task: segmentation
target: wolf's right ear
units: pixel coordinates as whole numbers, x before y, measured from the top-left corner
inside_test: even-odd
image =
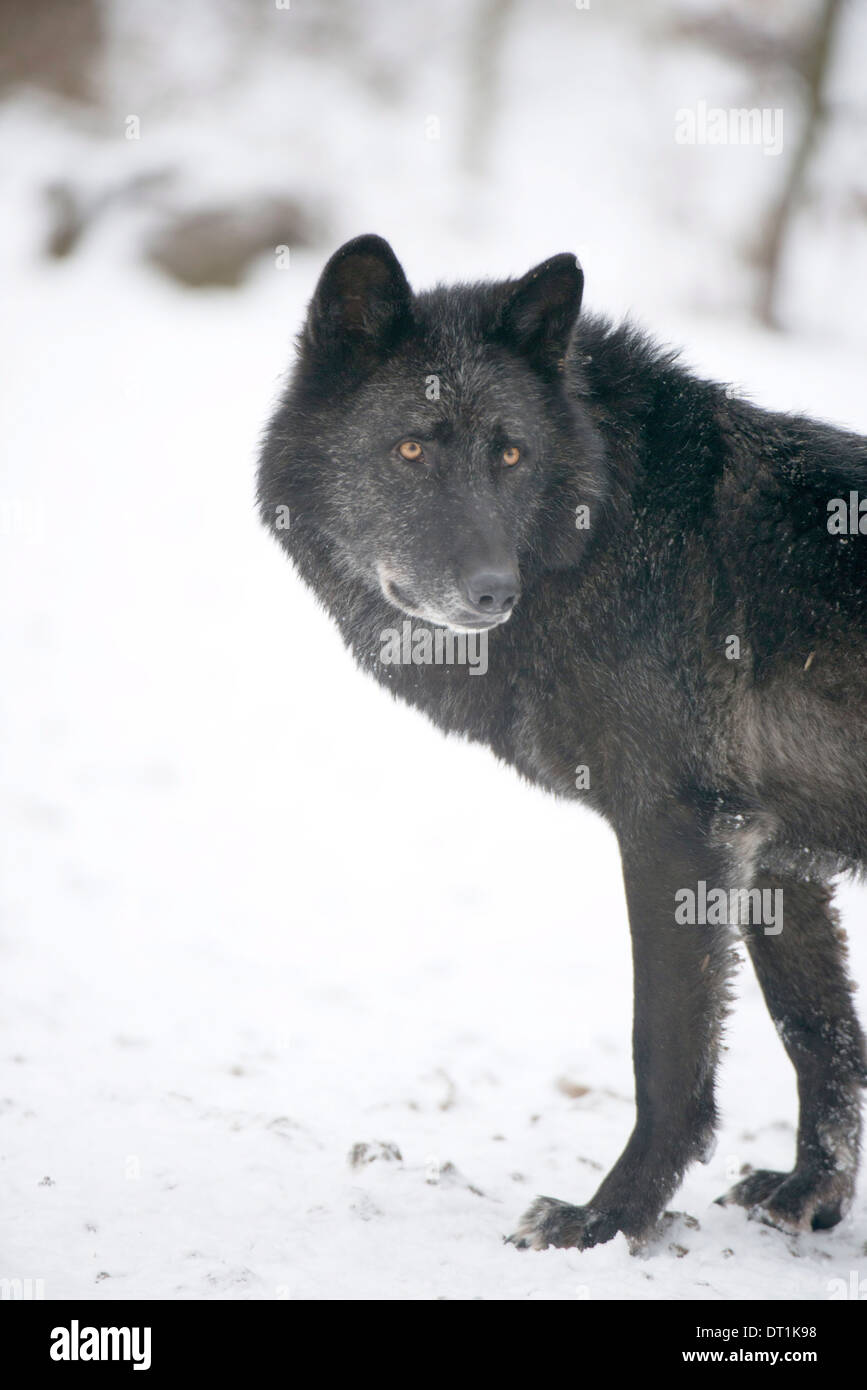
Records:
[[[358,361],[360,365],[385,354],[411,323],[412,293],[402,268],[389,244],[379,236],[366,234],[347,242],[330,258],[321,275],[310,306],[303,337],[316,353]]]
[[[564,253],[552,257],[529,271],[512,289],[502,309],[499,326],[499,337],[531,359],[538,368],[553,370],[566,351],[573,326],[579,314],[585,277],[575,255]]]

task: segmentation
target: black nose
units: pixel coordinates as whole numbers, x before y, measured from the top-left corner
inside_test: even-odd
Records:
[[[489,570],[478,570],[463,577],[464,592],[472,607],[481,614],[494,616],[511,611],[519,596],[519,581],[517,573],[513,570]]]

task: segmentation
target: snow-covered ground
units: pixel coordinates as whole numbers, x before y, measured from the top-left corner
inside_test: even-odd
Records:
[[[0,631],[4,779],[0,943],[0,1279],[41,1280],[46,1298],[407,1299],[828,1299],[834,1281],[867,1278],[867,1187],[836,1231],[792,1239],[712,1204],[745,1164],[788,1168],[794,1151],[795,1082],[749,971],[744,971],[721,1081],[722,1133],[714,1160],[689,1174],[675,1202],[681,1216],[646,1258],[629,1257],[623,1238],[590,1252],[521,1253],[500,1243],[537,1192],[583,1202],[620,1150],[632,1123],[630,951],[615,843],[600,821],[527,788],[482,750],[445,739],[364,679],[254,516],[254,450],[322,256],[295,254],[287,272],[265,264],[243,291],[187,294],[129,263],[122,225],[95,232],[72,262],[47,266],[33,257],[31,180],[67,162],[89,169],[86,139],[27,110],[12,116],[2,248],[9,267],[0,409],[9,446],[1,490]],[[727,224],[715,246],[689,224],[691,179],[717,188],[708,164],[667,140],[674,108],[714,90],[710,76],[636,54],[602,31],[571,86],[564,45],[526,25],[512,40],[505,115],[485,193],[448,179],[450,92],[423,85],[408,127],[382,112],[373,135],[336,101],[331,173],[342,236],[375,229],[392,238],[414,282],[515,272],[561,249],[581,250],[593,310],[633,309],[700,370],[740,385],[765,405],[802,409],[867,432],[859,301],[830,302],[807,275],[800,336],[770,337],[725,316]],[[867,980],[864,890],[843,888],[855,976]],[[704,312],[685,313],[686,255],[708,266]],[[442,112],[444,141],[418,143],[427,112]],[[651,216],[653,159],[673,190]],[[762,152],[742,152],[747,189],[762,167]],[[300,123],[306,94],[289,91],[289,110]],[[617,57],[621,100],[607,92]],[[117,118],[136,104],[121,91]]]
[[[614,842],[591,815],[530,790],[481,750],[445,739],[358,674],[327,622],[257,525],[252,504],[253,447],[315,266],[301,266],[292,282],[267,269],[244,295],[185,296],[143,276],[113,276],[95,261],[77,269],[21,273],[8,322],[4,412],[13,441],[6,491],[20,504],[4,548],[5,908],[2,935],[3,1277],[43,1279],[46,1297],[391,1298],[827,1298],[829,1280],[866,1272],[867,1192],[837,1231],[791,1239],[711,1204],[744,1163],[788,1167],[793,1150],[794,1081],[749,973],[745,972],[722,1082],[723,1127],[714,1161],[690,1174],[676,1204],[699,1224],[676,1226],[648,1259],[630,1258],[622,1238],[593,1252],[520,1253],[499,1243],[536,1192],[585,1200],[625,1139],[631,1123],[629,948]],[[697,365],[749,380],[768,404],[810,403],[817,412],[867,428],[860,372],[827,349],[705,329],[681,324]],[[351,1168],[354,1144],[380,1142],[400,1151]],[[863,926],[864,892],[844,892],[851,925]],[[853,932],[855,971],[867,975],[867,939]],[[479,876],[474,861],[502,866]]]

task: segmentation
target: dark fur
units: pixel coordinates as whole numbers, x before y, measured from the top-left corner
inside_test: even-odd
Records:
[[[557,256],[518,281],[442,288],[413,296],[387,243],[364,236],[340,249],[323,272],[300,341],[295,375],[268,429],[260,466],[261,515],[330,612],[360,665],[444,728],[483,742],[524,776],[561,796],[582,799],[607,819],[619,838],[634,951],[636,1125],[620,1159],[585,1207],[539,1198],[513,1238],[518,1245],[592,1245],[622,1231],[635,1243],[649,1232],[691,1161],[707,1156],[715,1127],[714,1074],[733,961],[731,926],[676,925],[675,892],[696,883],[783,888],[785,925],[778,935],[742,930],[770,1010],[798,1075],[801,1112],[794,1171],[754,1173],[726,1196],[762,1218],[795,1229],[833,1225],[851,1202],[859,1145],[860,1091],[867,1069],[828,878],[867,860],[867,537],[829,535],[827,503],[867,484],[867,440],[810,420],[761,410],[690,374],[637,331],[578,314],[583,278],[572,257]],[[475,679],[461,666],[382,665],[381,632],[403,621],[398,609],[457,626],[465,616],[466,575],[480,568],[519,571],[521,594],[509,619],[489,631],[489,672]],[[393,450],[406,437],[425,443],[426,462],[406,463]],[[523,460],[514,470],[501,467],[502,449],[520,440]],[[590,529],[575,529],[575,507],[590,504]],[[575,790],[577,765],[590,768],[590,788]],[[291,507],[290,529],[275,529],[277,508]],[[425,398],[430,375],[439,377],[440,400]],[[740,638],[740,659],[727,659],[726,640]]]

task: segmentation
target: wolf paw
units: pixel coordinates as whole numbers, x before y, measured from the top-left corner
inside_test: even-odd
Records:
[[[792,1233],[831,1228],[843,1218],[852,1194],[852,1182],[849,1174],[823,1175],[795,1169],[790,1173],[767,1170],[755,1170],[716,1200],[721,1205],[739,1205],[747,1209],[750,1218]]]
[[[619,1229],[618,1219],[611,1214],[588,1207],[574,1206],[560,1200],[542,1196],[536,1199],[523,1216],[516,1231],[506,1239],[506,1243],[513,1244],[516,1248],[541,1250],[549,1247],[585,1249],[610,1240]]]

